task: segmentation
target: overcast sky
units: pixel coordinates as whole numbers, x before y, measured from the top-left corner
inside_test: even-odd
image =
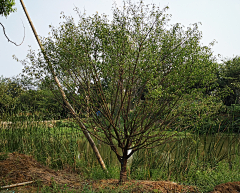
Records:
[[[220,54],[223,58],[231,58],[237,55],[240,55],[240,0],[159,0],[144,0],[145,5],[146,4],[154,3],[161,8],[163,8],[168,5],[170,9],[166,12],[173,15],[170,23],[180,23],[187,27],[191,24],[201,22],[202,24],[199,28],[203,34],[202,44],[207,45],[214,40],[218,42],[213,48],[214,54],[216,55]],[[110,16],[112,15],[112,6],[113,0],[23,0],[37,31],[40,36],[44,37],[48,36],[48,32],[50,32],[49,25],[57,27],[62,20],[60,18],[60,13],[63,11],[66,15],[70,15],[77,19],[77,16],[73,10],[75,6],[79,8],[82,13],[86,9],[87,15],[93,15],[97,10],[99,14],[104,13]],[[0,22],[5,26],[8,37],[13,41],[17,43],[21,42],[24,34],[23,23],[25,27],[25,40],[23,44],[17,47],[7,41],[0,25],[0,76],[9,77],[18,75],[22,69],[22,64],[14,60],[12,56],[14,55],[21,60],[26,58],[30,46],[35,50],[39,49],[37,42],[35,39],[22,8],[19,0],[16,0],[16,4],[17,12],[10,14],[7,18],[3,17],[0,17]],[[117,0],[118,7],[122,5],[122,0]],[[132,2],[137,2],[136,0]]]

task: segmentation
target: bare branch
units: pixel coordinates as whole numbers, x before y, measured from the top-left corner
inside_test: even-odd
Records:
[[[24,36],[22,42],[20,44],[16,44],[16,43],[10,40],[6,34],[5,28],[3,24],[0,22],[1,27],[2,25],[3,31],[3,32],[8,41],[9,42],[10,42],[16,45],[16,46],[20,46],[24,41],[25,37],[25,27],[22,21],[22,24],[24,28]]]

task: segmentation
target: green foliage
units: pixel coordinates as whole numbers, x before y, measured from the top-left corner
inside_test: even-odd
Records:
[[[15,5],[15,0],[1,0],[0,3],[0,16],[4,16],[7,17],[11,12],[15,12],[16,10],[17,9],[12,7]]]
[[[29,118],[29,116],[33,116],[38,117],[45,120],[67,118],[68,114],[67,109],[57,99],[59,96],[57,91],[52,91],[42,86],[42,89],[39,89],[37,85],[33,82],[25,77],[19,78],[20,77],[5,78],[1,77],[0,82],[0,103],[1,119],[4,119],[11,114],[14,114],[16,119],[21,119],[25,120]]]
[[[121,11],[117,6],[113,10],[113,18],[110,23],[106,15],[99,15],[87,16],[78,12],[80,20],[76,25],[72,17],[62,16],[67,20],[61,24],[59,28],[52,28],[52,34],[47,38],[42,39],[45,51],[62,86],[69,93],[68,98],[76,108],[80,107],[79,114],[86,113],[91,121],[86,127],[92,133],[105,143],[109,145],[116,155],[119,161],[126,164],[126,160],[131,156],[126,153],[130,149],[134,152],[144,148],[150,148],[163,143],[175,136],[164,135],[166,130],[181,130],[199,123],[216,112],[221,105],[209,91],[215,88],[217,64],[210,47],[200,45],[202,34],[198,29],[198,25],[194,24],[186,29],[178,23],[168,27],[169,15],[165,14],[167,7],[162,10],[155,6],[146,5],[141,1],[136,4],[129,1],[125,3]],[[22,61],[25,73],[40,80],[47,80],[47,84],[53,91],[57,86],[49,64],[45,60],[42,54],[32,51],[27,55],[28,60]],[[116,148],[121,147],[121,152]],[[100,115],[95,113],[100,111]]]
[[[29,90],[25,92],[24,92],[19,99],[21,103],[21,108],[23,111],[38,112],[40,116],[44,119],[55,119],[63,117],[66,117],[67,112],[62,104],[59,104],[58,100],[56,100],[56,95],[50,90]]]
[[[106,118],[111,110],[114,121],[124,119],[129,127],[139,111],[141,116],[135,120],[140,121],[145,115],[144,111],[148,113],[147,119],[152,117],[151,122],[142,122],[146,126],[160,118],[163,120],[167,117],[166,123],[179,114],[183,115],[178,120],[182,123],[189,119],[192,125],[196,121],[197,115],[193,119],[187,115],[201,110],[201,117],[209,116],[219,108],[218,104],[214,106],[214,98],[210,95],[204,95],[204,91],[212,85],[216,79],[217,65],[209,47],[199,45],[202,36],[198,29],[197,23],[185,30],[180,24],[173,25],[170,29],[165,28],[170,17],[165,12],[167,8],[161,11],[153,5],[152,9],[140,2],[138,7],[130,2],[125,4],[122,12],[116,7],[113,12],[113,21],[110,23],[105,15],[100,16],[96,14],[91,17],[80,15],[80,20],[77,27],[71,17],[62,16],[67,19],[58,29],[52,28],[52,36],[42,40],[47,53],[62,84],[69,92],[74,93],[78,91],[77,95],[68,97],[82,107],[83,112],[89,107],[95,121],[98,121],[101,128],[107,127],[95,115],[96,111],[100,110]],[[31,51],[28,56],[30,62],[24,61],[24,72],[34,76],[39,79],[47,77],[51,86],[55,85],[47,64],[45,62],[42,55]],[[144,101],[138,101],[144,89],[146,90]],[[130,113],[129,109],[135,109],[134,113]],[[126,121],[122,114],[127,114]],[[195,102],[201,100],[200,105]],[[89,100],[84,99],[88,96]],[[122,105],[122,113],[120,111]]]
[[[239,99],[240,95],[239,91],[240,87],[240,57],[238,56],[237,56],[232,59],[230,59],[223,61],[223,65],[222,63],[219,70],[219,83],[220,87],[224,90],[222,92],[223,96],[224,104],[228,106],[231,106],[231,104],[238,104],[240,103]]]
[[[234,159],[233,169],[229,169],[229,164],[226,162],[220,162],[217,167],[213,168],[209,167],[202,171],[198,170],[192,171],[192,172],[188,177],[187,182],[183,183],[186,184],[196,185],[201,192],[208,192],[213,191],[215,186],[221,184],[228,183],[226,182],[231,182],[240,181],[239,168],[238,163],[239,165],[239,156]]]
[[[14,78],[12,79],[0,77],[0,112],[2,113],[8,111],[14,111],[16,107],[19,102],[19,97],[23,91],[23,89],[19,83]]]

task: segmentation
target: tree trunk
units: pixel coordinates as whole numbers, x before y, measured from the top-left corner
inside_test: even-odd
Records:
[[[89,111],[90,113],[89,108],[89,99],[88,95],[86,95],[87,105],[87,110],[86,108],[87,113],[86,117],[89,118],[90,114]]]
[[[121,166],[120,177],[119,184],[124,184],[127,180],[127,159],[122,158]]]

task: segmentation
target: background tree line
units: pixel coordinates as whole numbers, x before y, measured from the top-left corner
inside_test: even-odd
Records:
[[[62,96],[59,96],[56,88],[49,88],[49,84],[45,84],[47,80],[37,83],[30,78],[22,76],[8,78],[0,77],[0,112],[2,119],[6,114],[25,115],[38,115],[43,119],[60,119],[70,117],[63,103],[59,104],[59,100],[56,99]],[[208,104],[208,111],[214,111],[214,107],[222,106],[219,110],[210,114],[202,113],[202,119],[199,123],[198,127],[200,128],[204,125],[211,125],[218,120],[227,122],[227,123],[231,122],[232,125],[238,125],[239,107],[240,100],[239,99],[240,92],[239,91],[240,57],[235,57],[235,58],[226,60],[221,64],[217,64],[217,68],[215,74],[217,78],[216,82],[212,83],[205,90],[205,95],[211,95],[215,97],[215,100]],[[13,8],[15,4],[14,0],[5,0],[0,3],[0,15],[6,17],[17,9]],[[183,116],[193,116],[201,114],[197,109],[199,105],[192,105],[192,111],[182,115]],[[111,80],[105,79],[102,81],[103,89],[109,89],[108,84]],[[66,89],[66,93],[70,99],[75,100],[73,96],[75,96],[77,92],[70,92]],[[188,90],[201,87],[201,83],[196,83]],[[142,100],[147,91],[146,88],[142,94]],[[77,109],[83,109],[82,107],[78,106]],[[173,29],[173,35],[175,31],[177,28]],[[170,66],[166,66],[167,69]],[[78,104],[74,102],[73,104]]]
[[[5,78],[1,75],[0,80],[0,113],[2,118],[6,115],[13,114],[24,117],[29,116],[41,117],[41,119],[64,119],[70,116],[67,109],[65,108],[64,104],[60,104],[56,97],[60,97],[58,94],[57,89],[51,89],[45,85],[44,81],[40,82],[35,81],[31,78],[20,76]],[[217,80],[214,84],[213,88],[207,88],[204,94],[212,94],[216,99],[216,103],[212,105],[223,104],[220,110],[216,112],[210,118],[207,114],[204,120],[199,126],[203,130],[203,126],[208,126],[220,121],[223,122],[222,126],[223,130],[229,124],[237,130],[238,122],[240,114],[240,75],[240,57],[237,56],[231,59],[228,59],[219,64],[216,73]],[[107,82],[109,80],[103,80],[102,83],[104,89],[108,89]],[[76,93],[68,93],[66,89],[66,95],[76,95]],[[196,83],[193,87],[200,87]],[[144,92],[142,95],[142,99],[144,99]],[[78,109],[82,107],[77,106]]]
[[[58,92],[45,87],[43,83],[37,84],[30,79],[17,77],[6,78],[0,77],[0,113],[2,118],[6,118],[10,115],[14,115],[23,119],[31,117],[47,120],[52,119],[61,119],[68,118],[68,112],[64,106],[64,105],[59,103],[56,99],[57,95],[55,94]]]

